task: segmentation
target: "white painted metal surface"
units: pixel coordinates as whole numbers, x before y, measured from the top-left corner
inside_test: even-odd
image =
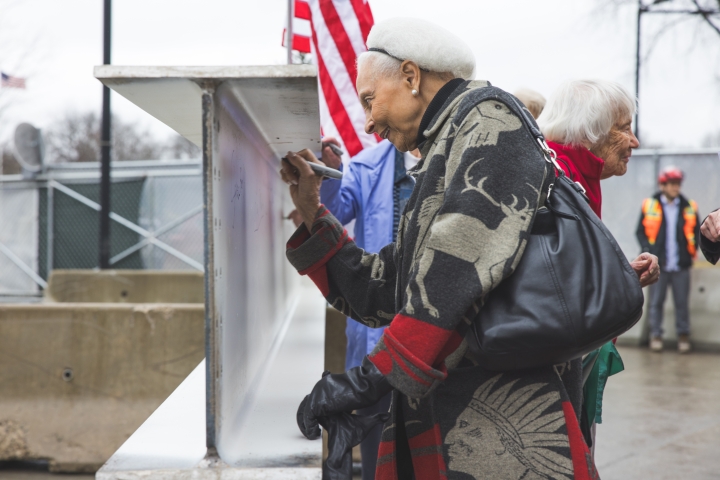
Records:
[[[309,148],[319,151],[320,135],[317,88],[314,66],[292,66],[195,68],[155,67],[96,67],[95,74],[104,83],[203,148],[206,255],[206,443],[209,457],[192,471],[223,470],[222,477],[241,478],[320,478],[321,442],[307,442],[298,431],[295,418],[298,403],[320,377],[323,366],[324,301],[313,285],[300,294],[299,277],[285,258],[285,243],[294,229],[287,216],[293,208],[286,186],[279,178],[280,159],[286,152]],[[149,478],[164,478],[163,466]],[[126,471],[121,476],[104,478],[129,478]]]
[[[246,79],[250,80],[262,78],[315,78],[315,67],[308,65],[298,65],[218,67],[133,67],[105,65],[95,67],[94,72],[96,77],[113,90],[137,105],[197,145],[202,147],[202,115],[201,98],[203,87],[216,85],[228,79],[239,80]],[[319,133],[319,119],[317,129],[311,120],[307,122],[315,138]],[[304,143],[302,148],[309,146]]]
[[[97,480],[114,479],[121,472],[137,472],[168,469],[179,470],[196,466],[204,457],[206,452],[204,435],[205,431],[205,363],[204,359],[170,396],[118,450],[96,475]]]

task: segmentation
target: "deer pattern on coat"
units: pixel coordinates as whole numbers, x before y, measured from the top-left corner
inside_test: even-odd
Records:
[[[419,290],[423,306],[434,318],[439,316],[438,310],[431,304],[424,284],[424,280],[435,257],[435,252],[441,252],[471,263],[475,266],[481,285],[490,290],[495,288],[503,278],[506,260],[514,255],[518,247],[515,242],[500,243],[494,246],[477,240],[490,236],[492,230],[502,237],[516,235],[533,215],[536,204],[525,199],[518,209],[519,200],[512,194],[513,202],[509,206],[496,201],[483,187],[487,177],[481,178],[474,186],[471,180],[471,170],[484,159],[480,158],[467,168],[464,175],[466,186],[462,193],[470,191],[478,192],[494,206],[499,207],[505,216],[496,228],[491,229],[478,218],[460,213],[450,213],[438,216],[430,228],[430,236],[423,255],[419,261],[417,274],[415,280]],[[411,288],[407,287],[408,300],[406,309],[410,314],[414,313]],[[527,184],[534,193],[539,197],[539,190],[531,185]],[[524,249],[525,240],[521,239],[520,250]],[[491,268],[487,271],[486,266],[490,257]]]
[[[417,261],[415,280],[423,308],[434,318],[439,318],[439,311],[430,301],[425,284],[425,278],[435,258],[435,252],[441,252],[471,263],[475,266],[478,278],[484,290],[488,291],[496,287],[502,279],[507,259],[524,250],[526,239],[520,239],[519,250],[517,242],[508,242],[492,245],[477,240],[490,237],[491,231],[501,237],[516,236],[534,215],[540,190],[527,183],[534,198],[521,201],[513,194],[511,204],[505,204],[495,200],[484,186],[487,176],[472,184],[472,170],[485,158],[479,158],[466,167],[464,174],[465,187],[462,192],[477,192],[501,211],[504,217],[497,226],[491,228],[477,217],[456,212],[439,214],[445,194],[463,159],[462,155],[452,154],[449,147],[455,142],[486,147],[496,147],[501,133],[516,131],[522,127],[522,121],[502,102],[490,99],[473,107],[467,116],[476,119],[459,127],[451,121],[433,149],[434,156],[443,155],[445,162],[445,174],[438,178],[435,193],[422,199],[417,217],[411,218],[418,224],[418,235],[415,240],[412,258]],[[405,292],[405,311],[411,315],[416,313],[413,304],[412,282],[408,282]],[[420,173],[427,171],[429,161],[420,168]],[[512,267],[520,260],[518,254]],[[488,259],[492,266],[487,270]]]
[[[586,474],[592,466],[586,446],[570,458],[566,431],[581,436],[573,412],[561,415],[568,396],[555,370],[551,367],[500,376],[469,365],[465,356],[467,327],[480,312],[485,296],[517,266],[529,235],[545,174],[545,159],[529,129],[521,127],[517,102],[508,94],[483,82],[465,82],[454,91],[422,134],[427,138],[421,149],[423,159],[412,173],[418,180],[401,218],[396,243],[371,256],[349,241],[341,225],[324,209],[319,210],[310,232],[302,225],[288,244],[288,258],[299,271],[307,271],[332,305],[370,326],[390,324],[368,358],[394,387],[392,417],[384,427],[378,471],[383,471],[381,478],[397,478],[395,432],[401,404],[408,440],[422,439],[424,447],[409,452],[421,456],[427,478],[447,478],[450,470],[484,478],[506,476],[504,458],[525,472],[513,478],[528,478],[539,469],[526,464],[527,454],[541,454],[560,466],[542,478],[559,478]],[[534,392],[536,396],[553,400],[554,409],[532,410],[539,416],[553,414],[551,425],[543,427],[542,450],[519,450],[512,440],[513,428],[501,431],[500,442],[512,455],[499,456],[497,448],[479,448],[474,451],[492,453],[483,457],[461,447],[469,423],[476,438],[497,434],[496,424],[485,422],[486,417],[497,418],[488,406],[500,406],[501,413],[516,397]],[[467,409],[469,401],[475,401],[481,413]]]

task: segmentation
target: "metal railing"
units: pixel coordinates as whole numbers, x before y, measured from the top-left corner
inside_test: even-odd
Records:
[[[96,268],[96,259],[85,254],[81,261],[71,258],[62,258],[62,252],[72,248],[83,254],[83,250],[92,251],[98,238],[89,238],[100,207],[98,202],[91,198],[99,180],[98,163],[79,163],[73,164],[49,165],[42,173],[30,178],[22,175],[0,175],[0,199],[17,195],[16,201],[0,202],[0,263],[4,258],[18,269],[0,269],[0,296],[30,296],[39,294],[38,287],[45,290],[50,270],[54,268]],[[113,233],[123,237],[121,243],[115,244],[110,264],[123,268],[164,268],[156,262],[148,266],[144,253],[149,248],[155,248],[176,261],[169,268],[189,268],[203,272],[202,255],[202,177],[200,161],[129,161],[114,163],[112,179],[119,192],[116,202],[125,211],[117,212],[114,204],[110,217],[117,227]],[[35,223],[34,228],[16,228],[21,223],[27,227],[30,216]],[[18,270],[31,282],[25,282],[17,279]],[[165,188],[159,190],[151,182],[164,182]],[[123,196],[123,185],[132,185],[127,194]],[[7,284],[25,284],[22,289],[13,288]],[[62,231],[75,234],[63,239]],[[194,222],[199,224],[195,229],[186,227]],[[152,202],[152,208],[143,207]],[[175,235],[169,240],[163,237]]]

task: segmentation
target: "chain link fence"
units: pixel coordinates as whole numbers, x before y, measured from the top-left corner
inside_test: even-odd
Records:
[[[33,178],[25,178],[21,175],[0,175],[0,296],[39,296],[52,269],[92,269],[98,267],[99,201],[99,177],[97,163],[52,165],[46,172]],[[202,185],[201,165],[199,161],[161,161],[131,162],[116,162],[113,166],[111,197],[111,267],[119,269],[203,270]]]

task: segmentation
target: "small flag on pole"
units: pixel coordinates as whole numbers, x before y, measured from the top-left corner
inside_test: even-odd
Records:
[[[311,16],[310,7],[306,0],[294,0],[294,15],[292,25],[292,32],[293,36],[292,45],[293,50],[303,53],[311,53],[310,43],[312,34],[311,29]],[[286,47],[287,29],[283,29],[283,37],[282,46]]]
[[[25,78],[15,77],[7,74],[3,72],[0,72],[1,78],[1,86],[4,88],[14,88],[25,89],[26,87]]]

